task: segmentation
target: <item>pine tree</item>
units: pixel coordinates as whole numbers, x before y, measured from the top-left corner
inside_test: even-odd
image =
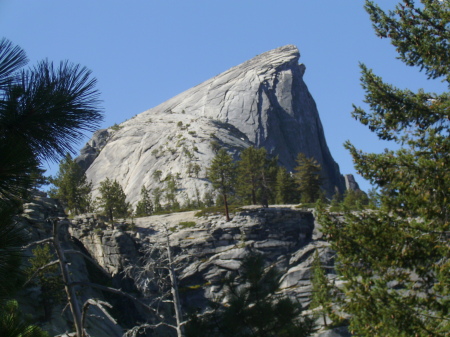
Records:
[[[6,301],[12,298],[14,290],[18,288],[22,270],[20,266],[23,255],[22,247],[28,238],[27,232],[18,226],[13,219],[19,203],[24,201],[29,189],[41,178],[35,174],[42,161],[58,161],[68,152],[74,152],[74,144],[84,137],[84,132],[96,130],[103,118],[98,107],[98,92],[95,88],[96,80],[91,77],[91,72],[85,68],[63,61],[57,66],[48,61],[41,61],[34,67],[22,69],[28,62],[25,52],[5,39],[0,39],[0,257],[0,336],[21,336],[26,337],[47,335],[35,326],[31,326],[22,319],[16,301]]]
[[[332,198],[330,203],[331,207],[336,208],[340,207],[343,200],[343,196],[342,195],[337,187],[335,187],[335,192]]]
[[[49,334],[36,325],[32,325],[28,317],[22,314],[19,308],[18,302],[14,300],[11,300],[6,302],[0,306],[0,335],[7,337],[49,337]]]
[[[141,191],[141,199],[138,203],[136,207],[136,216],[148,216],[152,214],[153,212],[153,205],[151,199],[149,195],[150,190],[147,190],[145,186],[142,186]]]
[[[320,188],[322,182],[322,178],[320,174],[321,170],[321,167],[314,158],[307,158],[305,154],[299,153],[297,157],[297,167],[293,170],[295,170],[294,177],[298,185],[298,189],[301,195],[301,201],[307,203],[312,203],[316,201],[319,196]]]
[[[98,92],[95,88],[96,80],[90,76],[91,72],[85,68],[67,62],[62,62],[57,66],[47,60],[39,62],[36,66],[26,70],[22,69],[28,62],[25,52],[19,47],[14,45],[6,39],[0,39],[0,201],[1,205],[13,199],[21,199],[33,183],[31,175],[38,168],[41,161],[57,161],[68,152],[74,153],[74,143],[84,137],[83,131],[95,131],[103,117],[98,108]]]
[[[295,181],[293,177],[284,167],[280,166],[277,170],[276,183],[276,203],[279,204],[295,203],[298,202],[297,193],[298,195],[298,188]]]
[[[114,218],[121,217],[126,217],[129,213],[130,204],[126,200],[126,196],[120,184],[115,180],[113,181],[108,178],[104,179],[100,184],[99,190],[101,195],[99,198],[100,205],[103,209],[105,213],[108,217],[110,221],[114,221]]]
[[[26,271],[29,276],[35,277],[35,281],[40,288],[40,294],[39,299],[42,305],[44,312],[44,321],[50,321],[53,307],[57,304],[62,302],[65,295],[64,292],[64,285],[62,281],[58,266],[54,265],[48,266],[44,269],[41,268],[55,260],[54,255],[51,253],[49,245],[37,246],[32,252],[34,256],[29,259],[30,266]]]
[[[318,251],[316,249],[314,256],[311,279],[312,291],[310,309],[317,309],[314,311],[315,315],[321,316],[323,318],[324,326],[327,327],[327,315],[331,315],[332,307],[331,309],[332,301],[331,286],[327,277],[324,269],[322,265]]]
[[[157,187],[152,190],[153,199],[153,203],[155,212],[157,212],[161,210],[162,208],[161,203],[161,199],[163,194],[163,190],[161,188]]]
[[[220,149],[216,155],[213,159],[209,168],[208,169],[208,177],[212,184],[215,189],[219,191],[222,196],[225,208],[226,220],[230,221],[228,206],[228,198],[229,194],[233,192],[235,187],[236,170],[236,166],[231,156],[227,153],[225,149]]]
[[[313,330],[312,320],[301,316],[302,309],[301,305],[286,297],[276,294],[278,287],[278,274],[274,268],[265,268],[263,256],[253,253],[244,258],[240,272],[241,281],[237,282],[234,278],[226,279],[228,304],[223,308],[216,304],[216,310],[200,318],[195,316],[186,327],[186,336],[205,337],[209,336],[230,337],[263,337],[267,336],[290,337],[302,337],[310,336]]]
[[[363,209],[363,206],[365,206],[369,204],[369,199],[366,193],[360,190],[354,190],[350,189],[345,191],[344,198],[341,205],[349,210]]]
[[[166,184],[165,195],[168,205],[166,206],[170,209],[175,210],[180,208],[180,206],[178,202],[176,197],[178,188],[178,185],[173,175],[169,173],[166,178]]]
[[[76,214],[84,213],[89,211],[91,207],[90,202],[91,198],[90,196],[92,189],[92,183],[88,182],[85,173],[79,165],[74,161],[69,153],[67,153],[64,159],[61,160],[58,173],[55,178],[50,178],[50,182],[57,188],[50,190],[50,196],[61,200],[63,204],[67,206],[68,209]]]
[[[382,191],[380,209],[357,213],[348,212],[343,220],[335,219],[332,214],[325,214],[320,218],[325,234],[338,254],[338,270],[345,283],[343,290],[346,297],[341,309],[351,315],[351,329],[355,335],[370,336],[448,336],[450,332],[449,312],[450,300],[449,192],[450,188],[450,128],[449,117],[450,97],[447,92],[440,94],[403,90],[386,83],[362,64],[362,85],[366,92],[366,99],[371,111],[356,107],[352,115],[382,139],[394,141],[402,147],[398,150],[377,154],[363,153],[347,142],[346,146],[352,155],[358,172]],[[405,0],[397,5],[395,11],[385,12],[371,1],[367,1],[365,7],[370,15],[377,35],[382,38],[390,38],[402,61],[408,65],[418,67],[431,79],[441,79],[450,84],[450,60],[449,43],[450,1],[424,0],[419,5],[410,0]]]
[[[243,198],[245,202],[255,205],[257,204],[257,195],[263,187],[263,181],[262,179],[266,164],[266,159],[267,153],[265,148],[256,149],[252,146],[243,150],[240,155],[240,159],[237,164],[237,192]]]

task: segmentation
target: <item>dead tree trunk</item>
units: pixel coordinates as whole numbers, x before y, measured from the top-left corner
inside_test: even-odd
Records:
[[[169,268],[169,272],[171,284],[171,291],[173,299],[174,307],[175,311],[176,325],[177,337],[184,337],[184,331],[182,323],[183,321],[182,312],[177,279],[173,261],[172,255],[169,238],[169,234],[166,232],[166,240],[168,259]]]
[[[64,251],[61,246],[58,235],[59,219],[52,219],[53,229],[53,243],[56,253],[58,257],[63,280],[65,290],[69,304],[70,309],[73,317],[77,337],[83,337],[85,336],[82,324],[82,317],[81,310],[70,275],[69,270]]]

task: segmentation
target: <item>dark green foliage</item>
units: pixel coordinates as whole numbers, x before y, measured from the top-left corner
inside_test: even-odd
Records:
[[[42,167],[37,167],[32,171],[31,172],[30,177],[33,184],[33,189],[38,189],[44,185],[46,185],[50,184],[49,177],[48,177],[44,175],[46,171],[47,170],[40,168]]]
[[[335,192],[331,200],[330,204],[332,208],[336,208],[336,209],[340,208],[341,204],[343,200],[343,197],[341,193],[340,193],[338,188],[336,186],[335,191]]]
[[[344,198],[342,202],[342,206],[347,209],[350,210],[363,209],[363,207],[368,205],[369,201],[368,197],[366,193],[360,190],[354,190],[350,189],[345,191]]]
[[[450,101],[448,93],[438,94],[398,89],[383,80],[362,64],[362,82],[370,112],[355,107],[353,116],[377,134],[382,139],[391,140],[403,147],[399,150],[375,154],[363,153],[347,142],[346,147],[351,151],[358,172],[381,191],[380,209],[361,213],[347,212],[344,220],[337,219],[331,214],[322,214],[321,220],[326,236],[338,254],[338,271],[346,282],[343,290],[346,298],[341,304],[343,310],[351,315],[351,329],[356,335],[369,336],[448,336],[450,332],[449,310],[450,306],[450,248],[449,244],[450,138]],[[366,9],[370,15],[377,34],[384,38],[389,37],[399,53],[400,59],[410,66],[418,66],[430,78],[443,78],[448,84],[450,77],[450,55],[448,45],[449,37],[450,9],[448,1],[423,0],[421,5],[406,0],[396,6],[394,11],[386,13],[370,1],[366,1]]]
[[[196,223],[197,222],[191,221],[183,221],[185,222],[180,222],[178,225],[183,229],[188,228],[195,227]]]
[[[50,178],[50,182],[57,188],[50,190],[50,197],[59,199],[73,213],[78,214],[88,212],[92,209],[91,200],[92,183],[88,182],[85,173],[82,169],[72,158],[70,154],[66,154],[65,158],[61,160],[57,176]]]
[[[271,267],[268,271],[264,267],[264,263],[262,255],[251,254],[243,260],[239,284],[233,278],[226,281],[228,289],[226,295],[229,304],[221,309],[217,303],[213,312],[202,317],[193,317],[186,328],[186,337],[197,337],[208,336],[253,337],[262,336],[296,337],[309,336],[312,332],[312,322],[308,319],[303,320],[301,316],[301,305],[292,301],[286,297],[275,295],[278,287],[278,279],[276,271]]]
[[[14,198],[22,198],[27,189],[33,185],[32,173],[39,165],[40,160],[57,160],[69,151],[73,152],[73,142],[81,139],[83,135],[80,131],[93,131],[99,126],[102,116],[96,106],[98,102],[98,93],[95,89],[96,80],[90,77],[90,71],[85,68],[65,62],[56,67],[51,62],[43,61],[33,68],[26,70],[20,70],[28,61],[24,51],[3,38],[0,42],[0,196],[1,203]]]
[[[214,140],[213,139],[210,143],[210,146],[212,150],[215,154],[219,154],[218,153],[221,148],[221,146],[218,141]]]
[[[174,210],[179,210],[180,208],[179,202],[177,200],[178,183],[176,182],[175,177],[170,174],[169,173],[165,180],[166,181],[165,196],[165,197],[167,201],[167,209]]]
[[[312,291],[310,309],[316,309],[314,312],[315,316],[322,316],[325,327],[327,326],[327,316],[332,316],[332,294],[331,292],[332,288],[327,277],[324,269],[321,262],[318,251],[316,250],[312,267],[312,278],[311,276]]]
[[[152,190],[153,199],[154,211],[157,212],[161,210],[162,208],[161,203],[161,199],[163,194],[163,190],[158,187],[157,187]]]
[[[29,259],[30,266],[27,271],[28,277],[35,276],[35,282],[40,288],[40,303],[44,311],[44,321],[49,321],[51,318],[52,310],[54,306],[62,301],[64,297],[64,287],[58,265],[52,265],[40,270],[40,268],[48,264],[57,258],[52,254],[48,245],[36,247],[33,251],[33,257]]]
[[[192,167],[192,170],[196,178],[199,178],[199,174],[201,171],[201,167],[198,163],[194,163]]]
[[[13,217],[18,209],[12,206],[8,207],[4,206],[0,208],[0,305],[4,299],[12,297],[14,293],[24,281],[20,267],[24,253],[21,247],[26,244],[28,237],[23,229],[14,222]]]
[[[278,204],[285,204],[296,203],[299,201],[298,194],[298,188],[295,181],[293,175],[286,171],[285,167],[279,166],[277,171],[276,182],[275,194],[276,198],[275,202]]]
[[[203,196],[203,203],[205,207],[212,207],[214,204],[214,200],[213,193],[209,190],[205,192]]]
[[[159,182],[162,174],[162,171],[160,170],[158,170],[154,172],[153,175],[152,175],[155,180]]]
[[[380,205],[380,198],[381,196],[375,188],[373,188],[369,190],[367,194],[369,200],[368,207],[371,209],[377,209]]]
[[[264,177],[267,153],[265,148],[257,149],[253,147],[248,147],[241,152],[240,159],[237,164],[237,193],[243,198],[244,202],[256,205],[257,203],[257,195],[260,194],[261,190],[266,188],[264,181]]]
[[[153,205],[150,197],[149,194],[150,191],[145,188],[145,186],[142,186],[141,191],[141,199],[138,203],[136,207],[136,211],[135,212],[136,216],[148,216],[152,214],[153,212]]]
[[[103,209],[104,213],[108,216],[109,220],[112,221],[118,217],[125,217],[129,215],[130,204],[126,200],[126,196],[120,184],[115,180],[113,181],[108,178],[101,182],[99,190],[101,194],[99,198],[100,205]]]
[[[316,201],[320,194],[320,187],[322,184],[321,167],[314,158],[307,158],[305,154],[299,153],[297,157],[297,165],[299,165],[295,168],[294,177],[296,182],[301,196],[301,201],[307,203],[312,203]]]
[[[28,189],[42,182],[39,172],[40,161],[57,161],[68,152],[74,152],[74,143],[82,139],[84,131],[93,131],[97,129],[102,118],[98,106],[98,92],[95,88],[96,80],[91,78],[90,71],[85,68],[64,61],[55,67],[50,61],[41,61],[34,67],[27,70],[21,69],[28,61],[23,50],[2,38],[0,44],[0,225],[0,302],[0,326],[0,336],[42,336],[46,335],[22,320],[14,301],[4,302],[4,297],[11,297],[15,289],[23,283],[19,282],[22,250],[26,237],[22,231],[13,221],[12,216],[18,212],[17,204],[27,196]]]
[[[38,327],[30,323],[24,316],[20,311],[17,302],[12,300],[0,305],[0,336],[5,337],[49,337],[48,333],[42,330]]]
[[[215,189],[222,195],[224,204],[227,221],[229,221],[228,203],[227,199],[228,195],[234,191],[236,175],[236,166],[231,156],[227,153],[225,149],[220,149],[217,154],[213,159],[209,168],[208,169],[208,177],[212,184]]]

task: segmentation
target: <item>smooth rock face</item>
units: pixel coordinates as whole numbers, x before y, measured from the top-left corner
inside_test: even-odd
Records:
[[[288,45],[262,54],[170,99],[158,106],[144,112],[121,124],[119,130],[107,129],[107,137],[99,137],[107,142],[97,142],[97,134],[81,154],[83,165],[87,166],[93,156],[98,155],[85,172],[96,188],[107,177],[115,179],[122,185],[129,201],[135,204],[140,198],[139,193],[143,185],[149,188],[164,187],[163,183],[153,177],[155,171],[162,171],[161,181],[170,173],[178,176],[179,189],[185,194],[179,197],[180,202],[187,196],[193,198],[197,192],[201,196],[211,187],[204,178],[206,169],[214,155],[210,145],[213,140],[225,147],[237,158],[240,151],[248,146],[265,147],[270,155],[279,157],[279,162],[292,172],[296,164],[295,160],[299,151],[313,157],[322,165],[326,192],[332,196],[336,186],[343,192],[345,188],[344,180],[327,147],[316,105],[303,80],[305,66],[298,63],[300,55],[296,46]],[[198,177],[188,171],[189,165],[198,164],[201,168]]]
[[[359,186],[354,177],[352,174],[348,174],[344,175],[344,177],[346,190],[352,190],[356,191],[360,190]]]

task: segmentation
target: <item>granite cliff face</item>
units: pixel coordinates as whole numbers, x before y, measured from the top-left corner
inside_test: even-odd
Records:
[[[230,276],[237,276],[245,256],[252,252],[262,254],[266,267],[275,267],[280,275],[279,292],[302,304],[306,315],[311,315],[309,308],[312,288],[311,275],[314,253],[318,252],[330,282],[337,281],[334,269],[335,254],[330,248],[328,243],[323,240],[319,225],[315,220],[311,210],[303,210],[288,206],[279,207],[259,208],[247,207],[233,214],[233,219],[228,223],[222,215],[195,216],[195,211],[152,216],[133,219],[135,225],[131,227],[125,223],[116,224],[115,228],[105,224],[92,213],[75,217],[69,230],[72,238],[81,243],[86,250],[105,270],[117,282],[115,286],[124,289],[129,284],[141,283],[132,275],[138,275],[141,268],[143,247],[165,246],[168,232],[173,256],[177,266],[177,274],[183,311],[188,312],[195,310],[202,312],[209,307],[211,300],[216,301],[221,298],[226,303],[226,288],[223,281]],[[339,337],[349,336],[345,327],[332,330],[320,330],[313,336],[318,337],[334,336]],[[124,278],[123,270],[131,268],[131,276]],[[179,221],[189,221],[192,225],[186,228]],[[316,321],[318,330],[323,325],[322,318]],[[139,309],[130,304],[125,309],[130,311]],[[175,331],[167,331],[167,336],[172,336]],[[152,298],[141,298],[143,302]],[[151,284],[146,283],[146,287],[151,288]]]
[[[47,198],[41,193],[24,206],[24,212],[18,221],[29,233],[32,241],[42,240],[51,236],[51,226],[46,219],[58,216],[64,225],[60,227],[60,238],[63,248],[72,252],[67,254],[72,279],[76,282],[90,282],[114,287],[129,293],[146,304],[153,298],[140,292],[138,277],[143,261],[142,249],[166,242],[168,232],[171,249],[177,265],[177,275],[180,289],[182,309],[186,312],[190,310],[205,310],[209,305],[208,300],[222,299],[226,302],[224,279],[233,275],[238,277],[243,258],[251,252],[262,254],[266,267],[276,267],[280,275],[279,291],[301,303],[307,316],[312,314],[308,307],[311,300],[311,269],[314,252],[318,251],[329,279],[339,282],[334,271],[334,253],[323,239],[319,226],[310,210],[288,206],[263,208],[247,207],[233,214],[233,220],[227,223],[222,215],[195,216],[195,212],[176,213],[125,220],[114,224],[106,223],[100,214],[82,214],[68,221],[58,200]],[[122,336],[124,329],[155,318],[135,303],[122,296],[113,297],[89,287],[76,287],[80,303],[84,303],[89,298],[103,299],[114,305],[114,310],[110,313],[118,320],[118,324],[111,323],[96,307],[91,308],[93,316],[88,318],[86,328],[91,336]],[[69,312],[63,309],[65,301],[52,307],[50,319],[43,323],[43,328],[53,335],[62,334],[73,329]],[[36,318],[43,315],[41,287],[31,284],[21,290],[18,299],[22,309]],[[349,336],[345,326],[337,329],[317,332],[314,337]],[[79,255],[75,251],[81,252],[96,260],[97,267]],[[157,277],[152,275],[151,282],[145,285],[152,289]],[[174,330],[168,330],[163,336],[174,336]],[[319,319],[317,323],[318,329],[324,323]],[[187,228],[181,221],[191,223]],[[132,273],[123,273],[131,269]],[[28,253],[31,257],[31,248]]]
[[[96,186],[107,177],[118,180],[133,205],[139,200],[140,189],[144,185],[148,188],[163,187],[159,180],[153,178],[154,171],[162,171],[161,182],[168,173],[178,176],[179,189],[187,196],[193,197],[196,189],[202,194],[208,189],[209,183],[204,179],[205,169],[214,155],[210,145],[213,140],[225,147],[237,157],[241,149],[251,146],[265,147],[270,155],[279,157],[279,163],[292,171],[296,165],[295,160],[299,151],[313,157],[322,165],[326,191],[331,195],[337,186],[343,193],[345,182],[328,149],[316,105],[303,80],[305,66],[298,63],[300,55],[296,46],[288,45],[262,54],[194,87],[155,107],[142,113],[112,129],[98,132],[82,151],[78,161],[85,167],[88,179]],[[189,165],[198,164],[202,169],[197,177],[188,172]]]

